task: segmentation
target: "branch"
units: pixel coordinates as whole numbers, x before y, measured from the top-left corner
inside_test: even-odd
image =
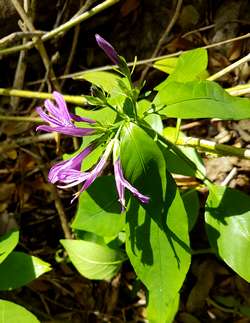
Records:
[[[104,10],[115,4],[121,0],[107,0],[86,12],[76,17],[71,19],[67,22],[52,30],[46,33],[41,37],[41,41],[46,41],[58,35],[67,31],[76,25],[86,20]],[[25,49],[30,49],[34,47],[36,43],[34,42],[36,41],[31,41],[24,45],[20,45],[0,50],[0,56],[11,54]]]
[[[176,143],[178,145],[192,147],[202,151],[219,155],[230,156],[234,156],[245,159],[249,159],[250,161],[250,149],[238,148],[236,147],[223,144],[219,144],[215,143],[215,142],[197,138],[190,137],[187,137],[183,138],[178,138],[178,139]]]

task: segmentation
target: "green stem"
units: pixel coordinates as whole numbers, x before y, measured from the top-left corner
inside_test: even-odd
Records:
[[[0,121],[7,121],[24,122],[30,122],[41,123],[43,122],[41,118],[36,117],[20,116],[12,116],[4,115],[0,115]]]
[[[44,92],[39,92],[24,90],[12,89],[0,88],[0,95],[5,96],[14,96],[33,99],[35,98],[40,99],[53,99],[53,94]],[[64,98],[66,102],[71,103],[78,105],[84,105],[88,102],[87,101],[83,96],[81,96],[63,95]]]
[[[178,118],[176,124],[176,130],[175,139],[174,143],[176,144],[178,140],[180,131],[181,123],[182,119],[180,118]]]
[[[240,158],[249,159],[250,159],[250,149],[239,148],[223,144],[218,144],[214,142],[202,139],[190,137],[187,137],[183,138],[179,138],[176,143],[178,145],[192,147],[196,149],[201,150],[205,152],[211,153],[219,155],[230,156],[236,156]]]

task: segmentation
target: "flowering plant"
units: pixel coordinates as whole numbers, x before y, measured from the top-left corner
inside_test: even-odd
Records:
[[[249,209],[249,197],[235,190],[212,184],[206,176],[203,162],[195,149],[178,148],[175,144],[178,138],[183,135],[178,129],[164,128],[162,120],[168,117],[178,118],[177,126],[181,119],[198,118],[244,119],[250,117],[249,100],[230,96],[216,83],[200,79],[207,66],[207,54],[205,50],[199,49],[185,53],[179,58],[174,70],[167,79],[160,84],[147,96],[138,88],[133,85],[130,71],[125,61],[108,42],[96,34],[96,42],[115,65],[115,73],[85,74],[85,78],[93,82],[93,96],[86,96],[90,109],[76,108],[76,114],[70,113],[62,95],[57,92],[53,92],[55,103],[49,100],[45,100],[45,110],[38,106],[37,112],[48,125],[41,125],[36,129],[51,132],[56,132],[66,135],[83,137],[82,147],[73,156],[52,166],[48,178],[50,182],[64,189],[80,185],[71,202],[79,198],[77,214],[72,223],[77,239],[61,241],[73,263],[80,273],[91,279],[110,279],[117,273],[126,257],[123,246],[139,278],[148,289],[148,317],[151,322],[171,322],[178,307],[179,293],[190,265],[192,252],[189,241],[189,234],[198,217],[197,196],[196,189],[180,192],[171,174],[174,173],[197,178],[198,184],[202,182],[210,191],[206,205],[205,224],[211,246],[220,257],[234,270],[246,280],[250,280],[249,266],[242,264],[242,258],[250,249],[249,243],[243,238],[250,232]],[[237,243],[228,239],[233,231],[237,236]],[[244,222],[246,227],[235,231],[235,227]],[[196,61],[196,65],[190,69],[190,62]],[[237,195],[237,205],[231,205]],[[242,245],[242,251],[239,255],[238,245]],[[112,170],[108,167],[110,161],[113,165]],[[228,217],[232,214],[238,217]],[[246,262],[250,265],[248,256]]]

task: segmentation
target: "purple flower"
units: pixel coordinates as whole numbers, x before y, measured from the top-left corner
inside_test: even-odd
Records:
[[[121,203],[122,207],[122,213],[125,209],[125,188],[126,188],[131,191],[131,193],[143,203],[148,203],[150,199],[150,198],[142,194],[125,179],[123,173],[120,159],[119,154],[119,143],[117,140],[114,145],[113,155],[114,163],[114,171],[116,186],[119,198],[119,202]]]
[[[97,43],[99,46],[111,60],[114,64],[119,64],[119,57],[116,51],[113,46],[98,34],[95,35],[95,36]]]
[[[126,188],[131,191],[131,193],[143,203],[148,203],[150,199],[150,198],[142,194],[125,179],[123,175],[121,163],[120,159],[117,159],[114,163],[114,170],[116,186],[119,198],[119,202],[121,203],[122,207],[122,213],[125,209],[125,188]]]
[[[92,134],[96,131],[91,128],[81,128],[77,127],[73,124],[72,119],[76,121],[83,121],[89,123],[95,123],[95,121],[88,118],[84,118],[70,114],[67,107],[66,103],[62,95],[54,90],[53,94],[56,104],[49,100],[45,100],[45,109],[47,110],[48,114],[40,107],[37,107],[36,110],[37,112],[43,120],[49,123],[49,125],[42,125],[37,127],[37,130],[42,130],[48,132],[56,132],[68,135],[77,136],[84,136]]]
[[[111,140],[107,146],[105,151],[103,155],[99,161],[96,165],[90,172],[86,173],[85,178],[83,177],[85,182],[79,192],[76,193],[74,198],[73,200],[77,197],[91,185],[95,180],[102,172],[106,164],[113,147],[114,141],[115,140]]]
[[[81,172],[80,172],[83,159],[89,155],[93,149],[95,145],[93,144],[91,145],[90,145],[78,154],[72,158],[58,163],[53,166],[52,167],[49,172],[48,178],[49,182],[53,183],[61,183],[66,184],[62,187],[69,187],[74,186],[82,182],[83,180],[82,174],[86,174]]]

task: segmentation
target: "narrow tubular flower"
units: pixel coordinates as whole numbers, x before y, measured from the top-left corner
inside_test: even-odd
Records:
[[[95,36],[97,43],[99,46],[105,53],[110,59],[114,64],[119,64],[119,57],[116,51],[113,46],[98,34],[95,35]]]
[[[59,183],[63,184],[63,187],[69,187],[74,186],[80,183],[84,180],[82,174],[87,174],[81,172],[81,166],[84,159],[85,158],[89,155],[94,148],[94,144],[90,145],[78,154],[72,158],[64,161],[62,161],[56,164],[50,169],[48,177],[48,181],[54,184],[55,183]]]
[[[111,154],[114,142],[114,140],[112,139],[107,146],[105,151],[99,162],[97,164],[89,173],[83,186],[79,192],[78,191],[78,195],[89,187],[102,172],[106,164],[110,154]]]
[[[121,203],[122,209],[122,213],[125,209],[125,188],[126,188],[137,198],[143,203],[148,203],[150,199],[150,198],[142,194],[125,179],[123,174],[121,162],[119,155],[119,141],[117,140],[114,145],[113,154],[114,171],[116,186],[119,198],[119,202]]]
[[[42,130],[48,132],[56,132],[68,135],[77,136],[84,136],[94,134],[95,130],[91,128],[81,128],[77,127],[73,124],[72,119],[76,121],[83,121],[89,123],[95,123],[95,121],[88,118],[84,118],[70,114],[67,107],[66,103],[62,95],[54,90],[53,94],[56,104],[49,100],[45,100],[45,109],[48,113],[45,112],[41,107],[37,107],[36,110],[37,112],[44,121],[49,123],[49,125],[42,125],[37,127],[37,130]]]

